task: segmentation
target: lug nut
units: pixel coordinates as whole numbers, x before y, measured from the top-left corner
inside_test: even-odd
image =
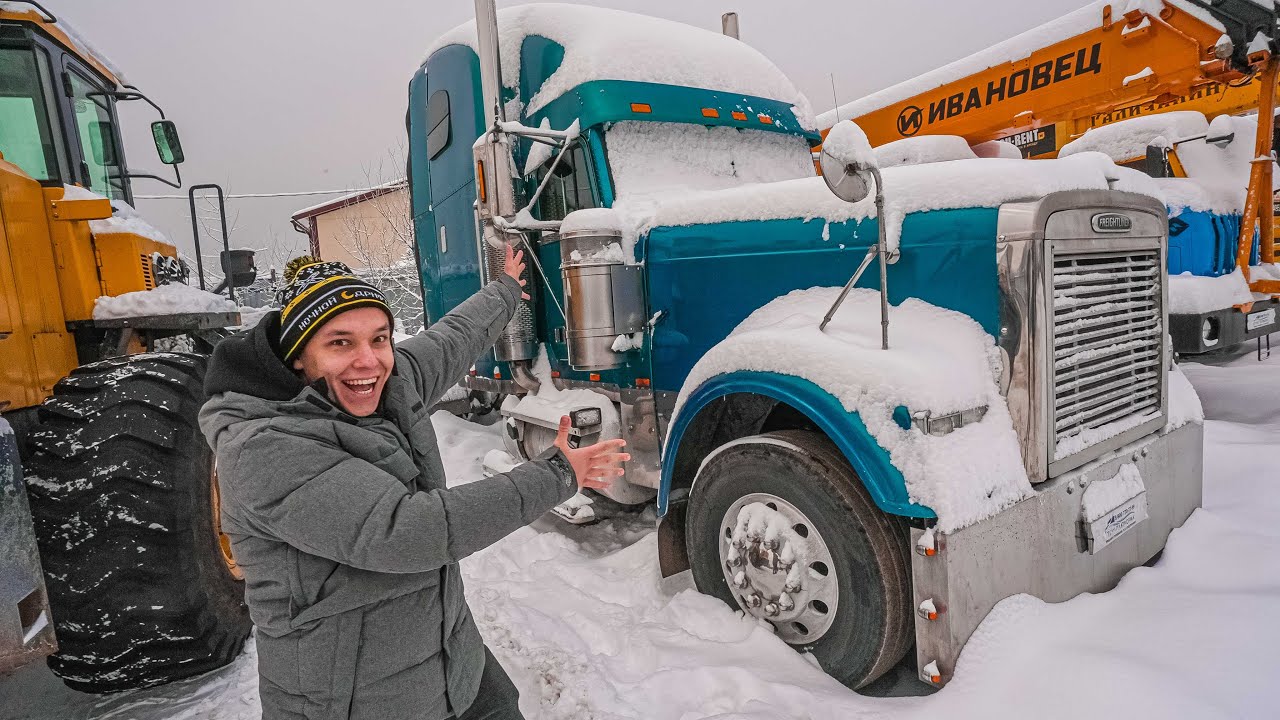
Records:
[[[745,589],[749,584],[744,572],[740,572],[734,577],[734,585],[740,589]]]
[[[753,608],[759,608],[762,604],[762,599],[759,594],[754,593],[747,598],[748,604]]]
[[[779,605],[773,602],[769,602],[765,607],[765,611],[768,615],[773,616],[777,616],[780,610]]]

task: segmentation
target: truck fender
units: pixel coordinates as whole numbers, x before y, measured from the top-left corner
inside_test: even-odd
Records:
[[[915,518],[933,518],[933,510],[910,501],[901,472],[891,462],[888,452],[876,442],[857,413],[846,410],[836,398],[816,384],[802,378],[770,372],[738,371],[712,377],[697,387],[678,408],[670,424],[665,443],[658,500],[660,561],[664,578],[687,567],[687,552],[684,546],[684,507],[698,471],[705,460],[727,443],[768,431],[801,427],[816,429],[831,439],[855,471],[878,508],[887,514]]]
[[[702,462],[724,443],[765,431],[785,428],[767,425],[770,419],[779,417],[778,409],[784,406],[799,413],[833,441],[858,474],[878,507],[888,514],[919,518],[933,518],[934,512],[909,500],[902,474],[890,461],[889,453],[876,442],[857,413],[846,410],[836,398],[813,382],[794,376],[770,372],[738,371],[716,376],[704,382],[689,395],[672,420],[664,446],[658,509],[660,517],[667,512],[673,491],[690,487]]]

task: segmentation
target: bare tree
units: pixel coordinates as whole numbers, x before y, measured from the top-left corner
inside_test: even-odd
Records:
[[[403,332],[411,334],[418,332],[423,326],[423,309],[419,276],[414,257],[414,227],[407,185],[403,172],[406,149],[402,143],[390,149],[375,163],[365,167],[366,180],[375,193],[355,197],[341,218],[341,230],[337,239],[340,246],[355,259],[357,274],[384,293]]]

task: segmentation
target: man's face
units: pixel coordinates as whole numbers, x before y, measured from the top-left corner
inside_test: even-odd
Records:
[[[330,398],[348,413],[357,417],[369,416],[376,411],[384,387],[394,365],[391,329],[386,313],[376,307],[364,307],[346,311],[324,324],[304,347],[293,363],[294,370],[301,371],[308,384],[323,378],[328,386]]]

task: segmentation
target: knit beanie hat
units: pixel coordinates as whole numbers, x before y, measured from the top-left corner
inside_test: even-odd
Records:
[[[284,272],[285,283],[277,293],[281,307],[279,348],[283,359],[287,365],[300,354],[306,343],[323,324],[345,311],[361,307],[378,307],[386,313],[390,322],[394,323],[394,318],[383,294],[376,288],[356,276],[348,265],[336,261],[322,262],[310,256],[302,256],[289,261]]]

